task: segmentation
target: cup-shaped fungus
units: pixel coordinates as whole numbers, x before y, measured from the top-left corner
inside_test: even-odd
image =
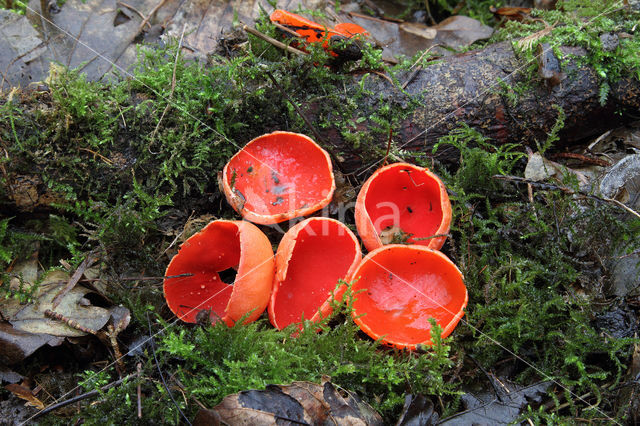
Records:
[[[415,349],[418,344],[431,345],[431,324],[429,320],[433,318],[442,329],[442,338],[447,337],[451,333],[462,317],[468,300],[467,290],[463,282],[462,274],[451,260],[439,251],[416,245],[390,244],[375,250],[367,255],[348,280],[358,279],[352,286],[356,299],[353,304],[353,316],[355,321],[366,334],[375,339],[381,339],[383,343],[400,348]]]
[[[337,286],[340,279],[344,279],[353,272],[361,260],[361,249],[356,237],[345,225],[333,219],[321,217],[315,217],[304,220],[292,227],[283,237],[276,253],[276,273],[268,311],[271,323],[277,328],[281,329],[293,323],[298,323],[304,319],[315,321],[331,313],[331,299],[340,300],[346,288],[344,285]]]
[[[366,248],[371,251],[385,244],[397,243],[420,244],[432,249],[440,249],[444,243],[450,227],[452,212],[449,198],[445,186],[437,176],[425,168],[406,163],[394,163],[379,169],[364,183],[358,195],[355,210],[355,219],[358,232]]]
[[[231,158],[224,168],[222,175],[222,184],[225,195],[231,206],[247,220],[260,224],[270,224],[282,222],[292,218],[307,215],[326,206],[331,200],[335,187],[331,161],[328,153],[307,136],[289,132],[276,131],[253,139]]]
[[[164,283],[164,295],[170,310],[185,322],[198,322],[209,319],[212,323],[222,319],[230,327],[244,317],[246,323],[256,320],[262,313],[268,304],[275,268],[273,249],[266,235],[254,225],[245,221],[216,220],[186,240],[168,266]],[[235,276],[234,282],[226,283],[220,276],[221,272]]]

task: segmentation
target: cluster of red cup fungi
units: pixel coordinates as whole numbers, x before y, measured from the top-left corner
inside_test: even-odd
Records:
[[[307,136],[289,132],[275,132],[253,139],[229,160],[222,171],[222,188],[229,203],[245,220],[215,220],[183,243],[167,269],[164,290],[168,306],[181,320],[189,322],[222,320],[231,327],[242,319],[247,323],[255,320],[267,309],[272,326],[280,329],[303,320],[317,321],[331,313],[331,299],[341,300],[346,287],[339,281],[351,282],[355,298],[353,305],[353,318],[363,331],[373,338],[395,347],[413,349],[419,344],[430,344],[431,317],[443,328],[442,338],[448,336],[462,317],[468,298],[462,275],[452,261],[439,251],[446,239],[451,220],[451,206],[445,187],[438,177],[425,168],[406,163],[394,163],[379,169],[362,185],[355,207],[356,228],[368,253],[363,260],[359,241],[350,229],[339,221],[324,217],[311,217],[292,226],[284,235],[274,255],[270,241],[260,229],[248,221],[264,225],[278,223],[317,212],[331,201],[335,188],[331,159],[325,151]],[[227,284],[219,274],[230,269],[236,271],[235,281]]]

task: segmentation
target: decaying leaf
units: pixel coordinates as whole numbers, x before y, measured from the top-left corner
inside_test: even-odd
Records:
[[[520,21],[530,18],[530,13],[533,8],[523,7],[517,7],[509,6],[496,8],[492,5],[489,9],[494,15],[495,18],[498,19]]]
[[[0,365],[0,383],[6,382],[11,384],[20,382],[25,378],[18,373],[4,366]]]
[[[0,363],[7,365],[11,365],[19,363],[34,352],[43,345],[48,344],[51,346],[56,346],[62,343],[63,338],[44,334],[34,334],[14,329],[8,322],[0,322]]]
[[[256,424],[273,425],[289,422],[296,424],[382,425],[382,417],[356,395],[342,389],[336,388],[330,381],[324,381],[321,385],[309,382],[295,382],[290,385],[268,385],[264,391],[252,390],[245,391],[225,397],[221,403],[213,409],[220,417],[221,421],[230,424]]]
[[[44,409],[45,405],[34,395],[30,389],[24,386],[17,384],[10,384],[5,386],[5,388],[18,397],[22,399],[27,401],[26,405],[32,406],[40,410]]]
[[[547,382],[542,382],[529,386],[520,386],[505,379],[492,379],[497,387],[475,394],[467,393],[461,396],[465,409],[461,414],[452,416],[438,423],[449,426],[456,425],[487,424],[510,424],[516,421],[520,415],[522,410],[527,406],[530,401],[540,401],[551,383]]]
[[[561,181],[563,177],[568,173],[574,174],[578,180],[581,187],[585,187],[589,182],[589,180],[585,174],[579,171],[571,169],[556,162],[544,158],[541,154],[536,152],[529,155],[529,159],[524,172],[524,177],[532,181],[539,182],[544,181],[550,178],[555,178]]]
[[[489,38],[493,33],[493,29],[477,20],[466,16],[458,15],[447,18],[434,27],[438,32],[437,36],[434,41],[437,44],[447,46],[455,49],[467,46],[477,41]]]
[[[395,426],[428,426],[436,424],[438,421],[438,415],[434,410],[434,406],[432,401],[421,394],[415,395],[408,394],[405,398],[404,406],[401,414]]]
[[[437,35],[437,30],[433,28],[428,27],[423,24],[406,22],[399,24],[400,31],[401,30],[419,37],[421,37],[427,40],[433,40]]]
[[[0,307],[0,312],[16,329],[36,334],[42,333],[57,336],[82,336],[88,334],[70,326],[63,321],[50,318],[45,315],[45,311],[52,311],[59,314],[66,319],[74,321],[84,328],[95,330],[101,329],[107,322],[110,316],[110,311],[104,308],[90,305],[84,297],[90,291],[82,287],[73,287],[61,300],[55,311],[52,307],[52,300],[69,280],[69,275],[62,271],[52,271],[44,279],[40,285],[32,303],[22,304],[16,299],[5,300]]]

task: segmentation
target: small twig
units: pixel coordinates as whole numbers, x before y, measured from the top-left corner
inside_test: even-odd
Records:
[[[157,12],[164,4],[167,0],[161,0],[151,11],[143,20],[139,26],[137,32],[136,30],[136,35],[143,31],[144,27],[149,23],[149,21]]]
[[[168,394],[181,415],[187,424],[191,426],[192,424],[182,411],[174,398],[172,393],[169,388],[166,382],[158,361],[155,350],[155,345],[152,331],[151,326],[151,322],[147,311],[147,317],[149,333],[149,340],[153,355],[156,366],[163,384]]]
[[[52,302],[52,309],[54,309],[58,306],[62,299],[78,282],[88,267],[89,267],[97,260],[97,256],[93,253],[90,253],[81,263],[76,270],[65,287],[56,295]]]
[[[351,17],[356,17],[373,21],[381,23],[387,23],[392,22],[399,23],[403,23],[404,21],[399,19],[387,17],[388,16],[384,16],[384,19],[370,16],[355,12],[347,12],[347,15]]]
[[[496,397],[500,402],[505,402],[503,401],[501,393],[495,383],[494,379],[480,364],[475,358],[469,355],[467,355],[476,365],[488,379],[494,391],[494,393]]]
[[[319,142],[328,150],[330,154],[333,158],[336,166],[341,169],[340,163],[338,156],[334,153],[332,148],[327,144],[323,142],[323,139],[320,134],[310,121],[288,94],[279,84],[271,73],[267,70],[264,71],[268,77],[280,92],[288,101],[293,107],[309,128],[312,132],[317,142]]]
[[[130,374],[130,375],[115,381],[100,388],[100,390],[93,390],[76,396],[67,400],[56,403],[45,408],[34,415],[29,420],[34,420],[51,412],[66,406],[85,399],[99,395],[100,393],[117,386],[121,384],[125,381],[133,377],[137,376],[137,374]]]
[[[79,150],[88,152],[92,154],[93,154],[95,160],[95,157],[98,157],[103,161],[109,165],[113,165],[113,161],[105,157],[99,153],[90,149],[81,147],[82,148],[78,148]]]
[[[142,418],[142,405],[141,398],[142,400],[141,387],[141,383],[139,382],[137,386],[137,412],[138,418]],[[139,362],[136,367],[138,376],[139,377],[141,373],[142,369],[142,364]]]
[[[605,197],[600,197],[580,191],[576,191],[570,188],[548,183],[537,182],[532,180],[515,176],[501,175],[494,175],[493,178],[503,180],[525,183],[535,186],[541,187],[543,189],[547,189],[558,190],[570,195],[578,195],[601,202],[613,204],[639,218],[640,218],[640,213],[639,213],[617,200]]]
[[[120,330],[119,330],[112,325],[110,323],[107,327],[107,334],[110,343],[113,349],[114,353],[115,360],[117,365],[120,369],[120,371],[124,371],[125,368],[122,354],[119,348],[119,345],[117,341],[117,336]]]
[[[416,67],[406,80],[401,87],[404,91],[408,85],[423,68],[419,63],[421,62],[425,55],[429,53],[433,48],[442,46],[438,44],[435,44],[424,51],[421,55],[412,65],[409,69]]]
[[[382,167],[386,166],[388,158],[390,151],[392,140],[392,128],[390,128],[389,131],[387,147],[386,153],[384,159],[382,163]]]
[[[186,224],[185,226],[180,233],[178,233],[174,239],[169,245],[161,254],[156,257],[156,260],[159,260],[178,240],[184,233],[185,232]],[[188,223],[194,215],[193,209],[190,215],[185,223]]]
[[[57,312],[48,309],[44,311],[44,315],[47,317],[64,323],[68,326],[74,329],[84,332],[88,334],[96,335],[98,332],[95,330],[85,327],[81,325],[76,321],[61,314]]]
[[[171,106],[171,101],[173,97],[176,85],[176,74],[177,66],[179,55],[183,41],[186,25],[183,25],[183,29],[181,35],[176,51],[172,75],[171,90],[169,95],[166,99],[166,105],[156,126],[153,132],[152,132],[150,144],[152,144],[154,141],[160,125],[164,117],[170,108]]]
[[[272,23],[274,26],[282,31],[287,33],[297,38],[301,38],[300,35],[293,30],[276,22],[272,22]]]
[[[117,1],[116,4],[127,8],[136,13],[143,21],[144,23],[145,18],[144,14],[134,7],[122,1]],[[151,28],[151,24],[149,23],[147,18],[147,20],[146,24]]]
[[[589,164],[606,167],[611,166],[611,164],[609,161],[598,158],[591,157],[578,153],[564,152],[562,153],[557,153],[551,156],[554,158],[565,158],[578,160],[585,164]]]
[[[288,52],[300,55],[304,55],[308,54],[308,53],[283,43],[268,36],[251,27],[244,25],[243,30],[281,49],[288,51]]]
[[[193,273],[184,273],[182,274],[166,276],[139,277],[126,277],[118,278],[119,281],[136,281],[155,280],[159,280],[172,279],[177,278],[190,277],[194,275]],[[93,282],[103,280],[103,278],[84,278],[79,281],[84,282]]]

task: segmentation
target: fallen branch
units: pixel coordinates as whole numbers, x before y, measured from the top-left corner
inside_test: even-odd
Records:
[[[299,55],[305,55],[308,53],[301,50],[292,47],[268,36],[251,27],[244,25],[243,30],[273,45],[274,46],[286,51]]]
[[[131,378],[138,376],[138,373],[134,374],[131,374],[113,382],[102,387],[98,390],[94,390],[78,395],[67,400],[56,403],[45,408],[34,415],[28,421],[34,420],[47,414],[58,409],[62,408],[66,406],[89,398],[94,397],[114,387],[118,386]]]
[[[617,200],[605,197],[601,197],[581,191],[577,191],[570,188],[553,184],[543,182],[539,182],[524,178],[515,176],[503,175],[495,175],[491,178],[502,180],[517,182],[539,187],[545,189],[558,190],[570,195],[578,195],[601,202],[612,204],[630,213],[640,219],[640,213],[639,213]]]

